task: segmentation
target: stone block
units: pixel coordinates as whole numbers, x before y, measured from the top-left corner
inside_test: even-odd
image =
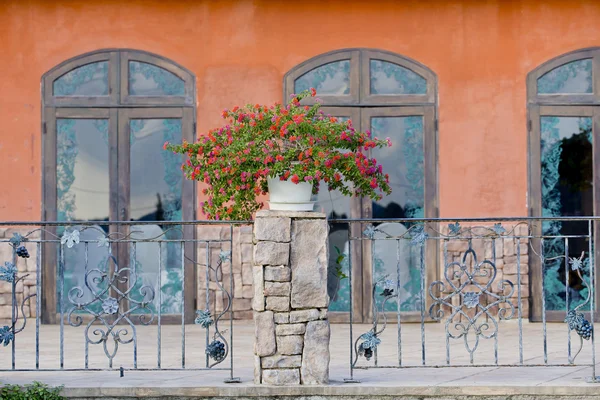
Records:
[[[262,383],[269,385],[276,385],[280,386],[287,385],[296,385],[300,384],[300,374],[299,369],[262,369]]]
[[[222,292],[220,291],[216,291],[215,293],[214,291],[215,305],[215,310],[216,312],[220,312],[224,311],[224,296]]]
[[[493,259],[493,248],[492,241],[488,240],[486,240],[484,246],[484,255],[485,259]]]
[[[254,358],[254,384],[258,384],[257,385],[262,383],[262,378],[261,357],[255,355]]]
[[[254,354],[263,357],[275,354],[276,350],[275,327],[273,316],[273,312],[270,311],[254,312],[255,332],[255,339]]]
[[[242,243],[241,246],[241,259],[242,263],[252,263],[253,257],[253,245],[250,243]]]
[[[251,263],[243,263],[241,267],[242,281],[244,285],[253,284],[252,265]]]
[[[9,307],[12,303],[12,295],[9,293],[3,293],[5,294],[0,294],[0,306],[8,305]]]
[[[329,370],[330,354],[329,350],[330,334],[330,327],[328,321],[310,321],[306,327],[306,332],[304,336],[304,346],[302,358],[301,377],[302,384],[328,384],[329,378]]]
[[[291,238],[291,219],[286,217],[264,218],[265,217],[257,218],[254,225],[254,236],[256,240],[261,241],[290,242]]]
[[[529,285],[522,284],[521,287],[521,298],[528,297],[529,291]],[[515,289],[513,293],[510,297],[513,298],[518,298],[518,290],[515,286]]]
[[[292,270],[292,282],[291,303],[293,308],[327,307],[329,302],[327,287],[328,267],[328,223],[324,220],[306,220],[294,221],[292,225],[292,246],[290,254],[290,263]]]
[[[287,282],[291,281],[291,268],[284,266],[266,266],[265,269],[265,274],[264,278],[266,281]]]
[[[254,290],[252,285],[243,285],[242,288],[242,297],[245,298],[252,299],[254,294]]]
[[[503,252],[504,256],[508,256],[515,255],[515,243],[514,239],[510,238],[505,238],[507,239],[503,239],[503,245],[504,247]]]
[[[234,298],[233,301],[233,311],[240,311],[251,310],[252,308],[252,299],[248,298]]]
[[[319,318],[320,320],[324,320],[327,319],[328,315],[328,309],[320,309],[319,312]]]
[[[298,323],[294,324],[284,324],[276,325],[276,336],[302,335],[306,332],[306,324],[302,323]]]
[[[252,299],[252,309],[256,311],[265,311],[264,287],[264,283],[263,274],[264,268],[261,266],[255,266],[252,268],[253,272],[253,287],[254,295]]]
[[[277,352],[283,355],[295,355],[302,354],[304,340],[304,336],[300,335],[292,335],[288,336],[276,336],[277,344]]]
[[[495,248],[496,258],[500,258],[503,256],[504,252],[503,252],[504,246],[503,242],[505,241],[502,239],[497,239],[493,240]]]
[[[0,320],[12,319],[12,313],[10,304],[6,306],[0,306]]]
[[[289,297],[291,288],[289,282],[270,282],[265,282],[264,293],[265,296],[284,296]]]
[[[467,250],[468,248],[468,241],[464,240],[454,239],[450,239],[447,244],[447,251],[450,252],[463,252]]]
[[[289,297],[285,296],[267,296],[266,299],[266,309],[268,310],[281,312],[290,311],[290,302]]]
[[[520,243],[519,250],[519,254],[522,255],[527,255],[528,253],[528,247],[529,247],[527,242],[521,241]]]
[[[289,317],[289,322],[292,323],[305,322],[317,320],[319,319],[320,313],[318,309],[308,309],[306,310],[295,310],[290,312]]]
[[[258,242],[254,247],[254,265],[287,265],[289,261],[290,251],[290,244],[288,243],[265,242]]]
[[[276,324],[287,324],[289,323],[290,313],[288,312],[284,312],[280,313],[274,313],[274,320]]]
[[[261,358],[261,367],[266,369],[283,368],[297,368],[301,367],[302,361],[302,357],[299,355],[295,355],[289,356],[276,354],[272,356],[266,357]]]
[[[515,285],[515,290],[517,290],[517,283],[518,275],[514,274],[515,275],[508,275],[505,273],[503,277],[503,279],[509,280],[511,282]],[[521,285],[528,284],[529,284],[529,275],[527,274],[521,274]]]
[[[511,263],[509,264],[505,264],[503,268],[504,275],[505,274],[517,274],[518,272],[517,264],[515,263]],[[526,274],[528,274],[528,264],[525,264],[521,263],[520,267],[520,271],[521,275]]]
[[[238,320],[251,320],[253,317],[253,311],[251,310],[244,310],[242,311],[235,311],[233,314],[233,319]]]
[[[235,298],[241,298],[243,297],[242,292],[243,285],[242,280],[242,278],[241,274],[233,274],[234,284],[234,292],[233,294]]]
[[[513,263],[516,264],[518,259],[517,255],[512,255],[514,256],[505,256],[503,259],[503,260],[505,264],[509,264]],[[521,264],[528,264],[529,262],[529,257],[526,255],[521,255],[519,259]]]

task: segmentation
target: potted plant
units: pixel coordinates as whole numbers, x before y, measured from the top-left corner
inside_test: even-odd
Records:
[[[276,104],[270,107],[257,104],[223,111],[222,116],[227,122],[224,126],[210,131],[195,143],[165,144],[164,149],[187,156],[182,168],[187,178],[202,182],[207,185],[202,191],[207,200],[201,203],[201,208],[207,219],[248,220],[263,206],[258,197],[269,193],[271,209],[312,209],[311,194],[318,192],[323,184],[330,190],[338,190],[346,196],[364,196],[379,200],[385,194],[391,193],[388,176],[374,158],[369,158],[369,148],[391,146],[389,138],[385,140],[372,138],[369,132],[363,133],[355,130],[351,121],[340,121],[323,113],[318,102],[311,106],[301,104],[302,99],[316,95],[315,89],[295,95],[289,105]]]

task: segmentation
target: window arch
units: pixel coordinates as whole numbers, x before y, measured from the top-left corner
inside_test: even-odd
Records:
[[[107,49],[81,55],[63,62],[42,76],[43,132],[43,220],[75,223],[79,221],[175,221],[195,219],[195,187],[193,182],[183,178],[180,170],[181,156],[166,152],[162,148],[164,142],[193,142],[195,137],[195,78],[191,72],[174,62],[147,52],[125,49]],[[52,322],[58,309],[56,265],[59,249],[47,244],[44,249],[45,297],[45,321]],[[139,239],[161,235],[163,231],[168,239],[178,239],[183,235],[193,237],[191,228],[165,230],[159,225],[142,225],[130,227],[100,225],[96,227],[110,233],[130,234]],[[156,284],[157,260],[143,260],[138,256],[135,261],[145,282]],[[182,249],[168,243],[163,248],[163,266],[178,266]],[[125,245],[113,248],[120,265],[129,265],[135,256]],[[193,319],[193,280],[185,283],[186,303],[186,315]],[[65,272],[66,284],[81,281],[84,271],[75,270]],[[164,314],[179,313],[182,303],[180,298],[168,309],[162,304]],[[95,250],[89,263],[100,262],[108,255]],[[62,256],[75,258],[82,255],[66,248]],[[193,276],[193,266],[186,264],[186,272]],[[143,250],[153,254],[159,252],[157,247]],[[177,276],[180,269],[169,273],[170,279]],[[82,265],[76,259],[64,265]],[[193,248],[186,245],[184,252],[194,252]],[[143,247],[152,247],[158,244],[144,243]],[[52,228],[57,235],[61,234],[60,228]]]
[[[436,105],[437,77],[430,69],[415,61],[399,55],[379,50],[361,49],[349,49],[335,51],[314,57],[296,66],[284,76],[284,95],[287,100],[291,94],[313,87],[317,90],[319,98],[328,106],[344,106],[348,105],[365,106],[408,105]]]
[[[356,127],[363,131],[371,130],[374,136],[391,138],[393,145],[390,149],[374,149],[371,155],[379,160],[389,174],[393,193],[378,202],[357,198],[347,198],[336,192],[321,191],[314,199],[318,208],[332,218],[417,218],[438,216],[437,199],[437,154],[436,121],[437,77],[431,70],[414,60],[385,51],[369,49],[344,49],[316,56],[295,67],[284,76],[284,99],[289,100],[292,94],[314,87],[326,113],[342,119],[351,119]],[[361,292],[361,287],[370,288],[374,277],[387,273],[396,274],[396,250],[378,244],[374,249],[375,260],[393,257],[394,263],[382,262],[371,265],[370,247],[361,250],[353,248],[353,260],[362,260],[354,274],[364,281],[353,289],[353,304],[355,314],[367,319],[371,311],[371,295]],[[349,286],[344,280],[336,298],[337,279],[335,272],[336,246],[341,250],[350,245],[346,242],[348,226],[334,225],[330,233],[330,283],[331,311],[349,311]],[[408,283],[403,286],[401,310],[416,315],[419,305],[414,302],[419,283],[414,274],[417,257],[408,253],[401,281]],[[427,273],[430,280],[436,276],[436,261],[433,254]],[[410,227],[399,224],[389,224],[388,231],[398,233]],[[379,270],[381,264],[394,266],[393,271]],[[304,99],[312,104],[315,98]]]
[[[599,176],[596,172],[600,163],[597,145],[600,139],[597,127],[600,120],[600,66],[600,48],[589,48],[568,53],[555,58],[541,65],[527,76],[529,171],[529,215],[539,217],[560,217],[597,215],[600,196]],[[532,308],[531,320],[541,320],[544,312],[549,320],[562,320],[567,309],[571,309],[582,302],[587,295],[581,289],[581,282],[577,275],[565,270],[561,258],[568,249],[569,257],[578,257],[584,251],[589,260],[589,242],[584,238],[571,238],[567,248],[564,239],[550,238],[544,241],[545,262],[543,266],[538,257],[532,257],[530,264]],[[533,227],[538,235],[588,235],[588,222],[564,221],[548,221]],[[534,240],[533,247],[539,249],[542,244]],[[546,299],[545,311],[541,301],[543,293]],[[543,274],[544,280],[539,279]]]

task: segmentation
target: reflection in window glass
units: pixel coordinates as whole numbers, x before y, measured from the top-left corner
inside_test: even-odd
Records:
[[[295,81],[295,94],[311,88],[315,88],[318,95],[346,95],[350,93],[350,60],[342,60],[320,66],[304,74]]]
[[[57,145],[57,221],[109,220],[109,165],[108,120],[100,119],[56,119]],[[106,282],[94,282],[92,278],[86,276],[86,270],[97,268],[104,272],[108,255],[108,247],[100,247],[93,243],[88,246],[87,256],[84,244],[72,247],[62,246],[64,259],[64,287],[63,304],[66,310],[73,305],[68,300],[69,291],[75,287],[86,288],[86,283],[98,292],[106,286]],[[81,231],[80,238],[81,242],[88,240],[95,241],[108,230],[108,226],[95,226]],[[84,290],[83,297],[76,300],[84,303],[93,300],[93,294],[88,290]],[[96,302],[89,306],[91,310],[98,312],[102,306]],[[60,310],[60,285],[57,285],[57,306]],[[64,227],[57,229],[58,237],[64,233]],[[57,282],[60,282],[60,277],[57,269]]]
[[[556,68],[550,71],[539,78],[537,83],[538,89],[538,93],[543,94],[570,93],[592,93],[592,59],[585,59],[571,62]]]
[[[349,224],[331,224],[329,234],[328,292],[330,297],[329,311],[350,311],[350,290],[348,278],[340,278],[336,272],[340,267],[345,276],[349,274],[348,268],[349,244]],[[329,219],[338,219],[351,218],[350,212],[351,208],[351,198],[343,195],[339,190],[329,191],[326,184],[322,183],[319,193],[313,196],[312,200],[316,202],[315,210],[326,214]],[[343,117],[337,116],[338,120],[343,122],[349,120],[349,117]],[[343,258],[338,258],[341,254]]]
[[[370,90],[371,94],[388,95],[413,94],[426,94],[427,86],[426,80],[421,76],[406,68],[396,64],[380,60],[370,60]]]
[[[130,123],[130,212],[132,220],[141,221],[182,221],[182,192],[183,176],[180,169],[182,156],[162,149],[163,142],[182,143],[182,124],[180,119],[132,119]],[[183,284],[182,279],[181,244],[177,242],[167,242],[161,247],[162,269],[161,283],[162,299],[161,309],[163,313],[181,313]],[[136,245],[135,267],[139,278],[136,282],[136,289],[132,291],[132,298],[138,301],[143,300],[143,293],[139,290],[144,284],[154,288],[156,294],[154,302],[150,307],[156,312],[159,298],[158,278],[159,261],[156,255],[159,251],[158,243],[143,242]],[[182,239],[182,231],[180,226],[140,225],[132,227],[132,239],[146,239],[158,237],[169,240]],[[134,254],[132,249],[130,256]]]
[[[108,95],[108,61],[102,61],[81,66],[70,71],[60,77],[53,82],[53,96],[104,96]]]
[[[576,216],[593,215],[593,164],[592,141],[592,119],[587,117],[567,117],[543,116],[540,121],[541,125],[541,161],[542,217]],[[566,291],[569,291],[569,310],[582,303],[587,299],[588,292],[575,272],[564,268],[564,258],[557,258],[565,255],[565,238],[547,238],[544,242],[544,254],[546,259],[544,264],[545,282],[546,308],[550,310],[566,310]],[[544,235],[552,236],[561,235],[588,235],[588,225],[586,221],[561,222],[557,221],[547,221],[542,224]],[[585,252],[583,275],[589,280],[589,241],[584,238],[570,238],[568,243],[569,257],[578,257]],[[568,273],[569,287],[565,287]]]
[[[405,117],[375,117],[371,119],[372,135],[381,138],[390,137],[394,146],[380,149],[373,149],[372,154],[390,176],[390,185],[393,191],[391,195],[384,197],[380,202],[373,201],[373,218],[424,218],[424,133],[422,116],[407,116]],[[400,265],[400,311],[416,311],[420,309],[420,250],[415,246],[411,246],[408,239],[397,242],[383,240],[375,241],[373,253],[374,282],[386,275],[394,281],[397,277],[398,261]],[[403,236],[410,227],[410,224],[392,223],[379,224],[378,229],[392,236]],[[386,303],[386,311],[395,311],[398,306],[395,298]],[[401,259],[397,261],[398,247],[400,246]],[[382,299],[379,295],[375,302],[380,304]]]
[[[163,96],[167,95],[174,96],[185,96],[185,90],[184,81],[174,74],[164,69],[151,64],[135,61],[129,61],[129,94],[136,96]]]

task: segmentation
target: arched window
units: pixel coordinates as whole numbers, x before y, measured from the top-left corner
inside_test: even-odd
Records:
[[[76,223],[83,220],[106,221],[174,221],[194,219],[195,190],[192,182],[184,179],[180,169],[182,157],[163,151],[163,142],[195,141],[195,78],[189,71],[173,62],[145,52],[129,50],[102,50],[67,60],[46,73],[42,79],[43,125],[43,211],[45,220]],[[55,297],[57,284],[55,267],[59,249],[49,245],[44,248],[46,319],[50,323],[60,306]],[[144,260],[142,253],[158,254],[158,248],[139,251],[136,261],[142,282],[155,285],[157,271],[156,258]],[[169,264],[180,271],[181,247],[170,243],[163,248],[163,271],[176,278],[177,272],[167,271]],[[160,235],[164,230],[159,225],[141,225],[131,229],[131,234],[140,238]],[[71,284],[83,286],[84,270],[66,269],[65,274],[65,294]],[[107,257],[106,251],[90,247],[88,264],[95,267]],[[171,293],[174,299],[170,308],[160,304],[165,314],[181,312],[181,293]],[[112,250],[119,252],[119,265],[128,265],[134,256],[125,246]],[[74,266],[81,255],[74,250],[64,249],[65,267]],[[128,227],[100,226],[96,227],[112,234],[128,234]],[[181,230],[167,230],[166,239],[181,238]],[[186,304],[193,307],[193,290],[189,289]],[[153,247],[159,245],[146,243],[139,246]],[[60,228],[54,234],[62,234]]]
[[[315,200],[319,209],[334,218],[407,218],[434,217],[438,216],[437,201],[436,94],[436,75],[425,66],[405,57],[387,52],[367,49],[350,49],[331,52],[313,58],[297,66],[287,73],[284,79],[284,95],[287,100],[293,94],[312,87],[317,90],[317,98],[321,99],[326,113],[341,119],[351,119],[355,127],[363,131],[369,130],[379,138],[391,137],[393,144],[390,149],[374,149],[372,154],[389,174],[393,193],[378,202],[357,198],[347,198],[336,192],[321,191]],[[369,292],[372,280],[386,273],[396,274],[396,244],[389,248],[383,243],[378,243],[374,250],[375,265],[371,265],[370,248],[352,250],[353,260],[360,260],[352,278],[358,283],[353,293],[355,315],[367,318],[371,309]],[[414,274],[418,265],[418,255],[407,253],[401,273],[402,288],[401,311],[418,312],[419,303],[414,295],[419,292],[419,276]],[[341,283],[340,289],[336,292],[338,282],[332,266],[330,276],[331,311],[349,311],[349,288],[346,280]],[[330,266],[334,265],[338,249],[348,252],[347,231],[350,227],[337,225],[332,227],[330,235]],[[389,224],[385,229],[391,234],[400,234],[410,227],[399,224]],[[429,277],[434,277],[436,273],[433,265],[427,272]],[[395,311],[395,304],[390,303],[388,311]],[[367,288],[363,297],[360,288]],[[386,271],[393,266],[393,271]]]
[[[592,216],[598,212],[597,202],[600,195],[598,178],[599,154],[594,148],[599,139],[600,91],[600,48],[572,52],[544,63],[529,74],[527,81],[528,100],[529,162],[529,212],[531,216],[544,217]],[[589,261],[589,240],[584,237],[573,237],[569,239],[551,237],[544,240],[543,249],[545,261],[543,266],[538,256],[530,260],[531,294],[532,300],[531,320],[541,320],[545,311],[549,320],[563,321],[566,309],[572,309],[585,300],[587,293],[576,273],[565,267],[564,256],[579,257],[583,251]],[[566,235],[588,235],[588,223],[584,221],[548,221],[534,226],[536,233],[549,236]],[[542,251],[540,241],[533,241],[535,251]],[[545,310],[542,303],[542,294],[546,297]]]

